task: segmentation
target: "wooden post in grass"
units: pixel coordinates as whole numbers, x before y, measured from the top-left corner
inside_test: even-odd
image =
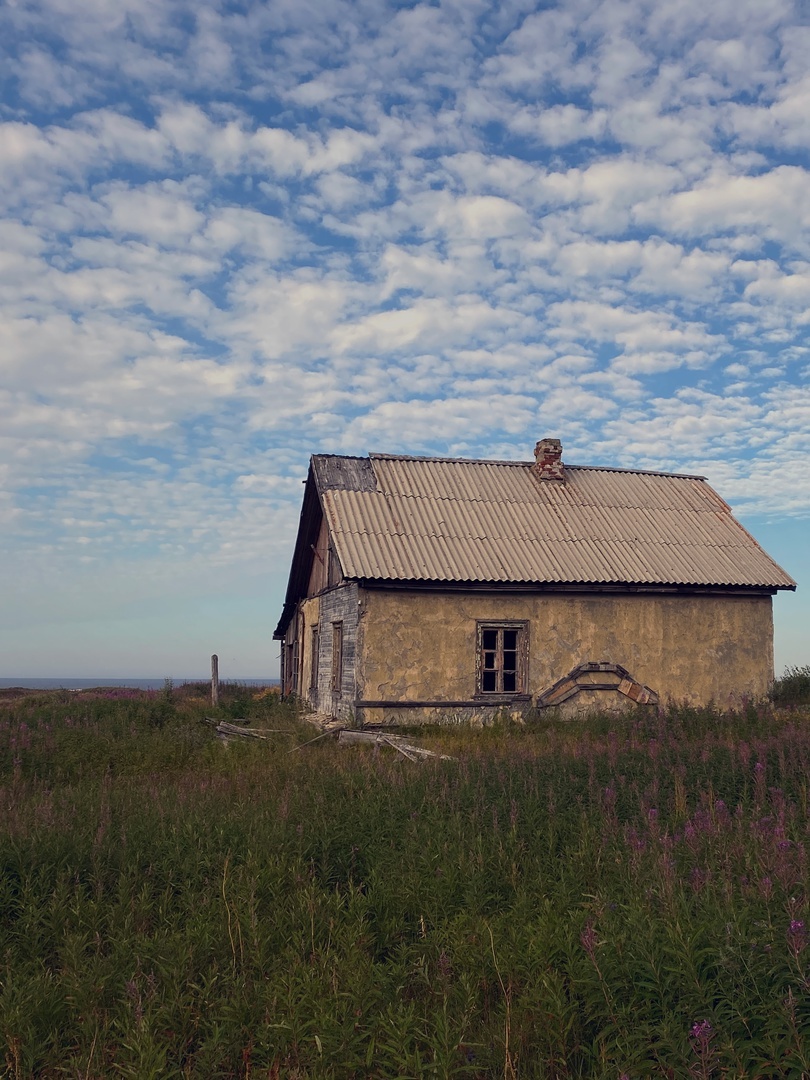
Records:
[[[218,656],[214,653],[211,657],[211,695],[212,707],[218,707],[219,695],[218,662]]]

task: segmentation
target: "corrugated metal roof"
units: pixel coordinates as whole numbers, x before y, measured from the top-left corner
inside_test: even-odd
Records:
[[[370,455],[372,473],[356,459],[313,458],[316,476],[342,477],[340,484],[323,485],[321,497],[345,577],[397,581],[521,583],[639,584],[792,588],[796,584],[761,548],[733,517],[729,508],[702,477],[567,466],[565,484],[539,481],[530,463]],[[351,469],[337,469],[324,463],[337,460],[352,461]]]

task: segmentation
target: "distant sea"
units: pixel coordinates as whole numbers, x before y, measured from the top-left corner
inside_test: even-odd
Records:
[[[152,678],[115,678],[89,677],[80,679],[72,678],[36,678],[20,676],[16,678],[0,678],[0,689],[19,687],[30,689],[59,689],[78,690],[99,687],[125,687],[137,689],[160,689],[164,687],[168,677]],[[278,685],[278,680],[246,677],[231,679],[220,679],[224,683],[234,683],[247,686],[271,686]],[[198,683],[211,682],[207,677],[198,677],[178,678],[172,677],[171,682],[176,686],[189,682]]]

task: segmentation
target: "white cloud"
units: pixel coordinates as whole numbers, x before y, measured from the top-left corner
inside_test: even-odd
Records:
[[[664,6],[641,0],[572,0],[542,9],[524,0],[396,6],[385,0],[287,0],[238,8],[206,0],[28,0],[0,9],[0,51],[9,78],[0,132],[0,512],[17,539],[10,558],[32,595],[51,572],[76,582],[82,565],[118,597],[116,574],[196,584],[215,566],[265,571],[271,549],[283,578],[308,451],[394,449],[527,457],[539,433],[560,431],[577,460],[710,472],[742,508],[794,515],[810,513],[807,473],[807,327],[810,320],[808,137],[810,27],[796,0],[688,0]]]
[[[522,136],[555,147],[560,147],[585,140],[593,140],[604,136],[608,125],[608,114],[606,110],[587,110],[571,104],[564,104],[545,108],[541,106],[522,106],[509,119],[509,129]]]
[[[662,225],[680,235],[716,234],[735,229],[749,230],[755,227],[763,236],[792,248],[804,249],[807,245],[805,235],[810,218],[810,172],[799,166],[783,165],[757,176],[730,176],[720,171],[688,190],[651,200],[637,209],[636,217],[639,222]]]
[[[499,311],[481,299],[461,300],[453,305],[439,299],[425,299],[405,308],[368,315],[356,323],[344,325],[332,333],[333,346],[338,353],[353,352],[396,353],[404,349],[422,350],[427,347],[441,347],[459,339],[486,337],[489,330],[502,328],[511,317],[509,312]]]
[[[475,445],[478,431],[483,429],[489,431],[497,430],[515,434],[527,428],[531,423],[534,411],[534,400],[528,396],[507,394],[487,395],[480,397],[457,397],[435,401],[421,401],[387,402],[372,410],[353,424],[350,444],[356,446],[359,439],[375,445],[383,445],[402,450],[407,448],[424,449],[433,445],[437,427],[441,428],[447,441],[463,440],[467,445]]]
[[[589,238],[575,241],[560,248],[557,258],[557,266],[581,279],[593,280],[630,279],[630,288],[634,291],[680,297],[706,298],[708,293],[721,294],[723,287],[723,279],[730,263],[729,256],[702,251],[698,248],[688,252],[680,245],[654,238],[641,242],[636,240],[599,242]]]
[[[250,256],[271,263],[280,261],[295,249],[301,251],[309,247],[307,240],[275,216],[261,213],[251,209],[233,206],[215,210],[208,220],[204,232],[204,238],[215,251],[223,253],[239,250]]]
[[[123,184],[115,184],[99,198],[109,212],[109,229],[113,234],[123,238],[129,235],[139,236],[165,246],[179,246],[188,242],[192,235],[201,230],[205,218],[186,196],[182,186],[175,181],[168,180],[158,184],[151,184],[135,189]]]
[[[665,312],[645,311],[632,311],[609,305],[576,301],[562,301],[549,307],[549,317],[556,325],[552,335],[561,339],[602,342],[615,345],[621,353],[611,366],[620,373],[651,372],[668,370],[682,365],[701,367],[709,363],[713,355],[728,349],[720,337],[711,334],[700,324],[679,322]]]
[[[573,10],[549,10],[528,15],[518,28],[510,34],[499,53],[485,63],[484,69],[492,82],[511,91],[536,90],[553,81],[567,87],[581,80],[580,70],[582,66],[575,63],[577,49],[575,35],[577,15]]]
[[[293,358],[304,348],[312,349],[315,357],[322,357],[327,350],[329,339],[338,325],[354,291],[346,282],[305,271],[286,277],[265,272],[263,267],[261,272],[245,271],[234,277],[230,290],[231,312],[218,317],[218,333],[227,337],[236,351],[243,343],[258,355],[271,359],[287,356],[293,365]]]
[[[799,307],[805,314],[810,307],[810,266],[802,271],[788,274],[777,274],[764,278],[760,278],[748,284],[745,289],[745,296],[766,302],[777,300],[791,307]]]

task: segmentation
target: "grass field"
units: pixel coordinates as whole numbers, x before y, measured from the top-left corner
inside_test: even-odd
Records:
[[[621,720],[421,733],[417,740],[457,759],[413,764],[391,751],[322,741],[290,753],[314,733],[273,696],[231,687],[220,716],[251,716],[253,726],[276,729],[267,742],[220,745],[199,718],[212,712],[190,689],[52,694],[0,698],[0,1077],[27,1077],[478,1078],[810,1077],[810,886],[809,851],[810,710],[751,709],[735,717],[675,710]]]

